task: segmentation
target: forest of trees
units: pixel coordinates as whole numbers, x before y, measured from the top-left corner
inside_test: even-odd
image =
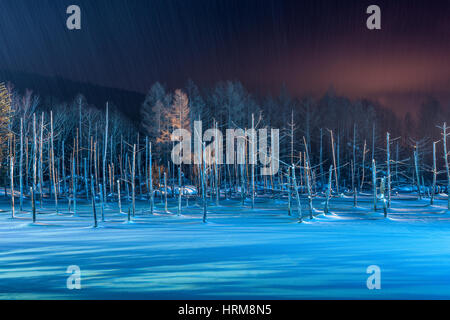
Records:
[[[280,161],[289,166],[282,169],[280,174],[289,172],[291,164],[299,169],[300,184],[308,183],[308,193],[325,187],[328,180],[328,168],[332,165],[336,191],[341,187],[353,191],[374,187],[370,176],[376,162],[378,171],[398,185],[404,183],[420,187],[436,178],[444,180],[443,170],[433,169],[433,156],[437,158],[435,166],[443,169],[445,157],[442,130],[437,127],[449,119],[450,113],[431,97],[422,106],[416,118],[410,112],[402,119],[389,109],[367,100],[354,101],[338,95],[331,89],[318,99],[310,97],[293,97],[284,86],[277,96],[259,96],[252,94],[238,81],[221,82],[210,88],[200,88],[190,79],[185,87],[171,91],[159,82],[153,84],[141,105],[139,121],[131,120],[111,101],[105,102],[105,106],[92,106],[80,93],[71,101],[64,103],[52,103],[53,99],[46,97],[41,101],[39,95],[30,90],[19,92],[10,84],[0,87],[1,156],[1,180],[6,189],[19,180],[21,194],[38,189],[42,198],[45,191],[57,201],[58,196],[84,192],[87,197],[90,192],[100,193],[106,200],[121,187],[134,197],[136,190],[142,195],[168,179],[172,185],[183,176],[184,182],[200,186],[199,168],[180,167],[178,171],[170,160],[170,152],[172,148],[171,133],[176,129],[193,130],[194,121],[202,120],[204,129],[216,127],[220,129],[250,128],[255,118],[255,128],[275,128],[280,130]],[[229,184],[237,184],[248,171],[238,173],[238,169],[215,168],[210,170],[217,176],[209,182],[218,189],[219,181],[223,179]]]
[[[450,111],[443,108],[436,99],[430,97],[425,101],[417,114],[408,113],[401,119],[390,109],[368,100],[352,101],[345,97],[339,96],[331,89],[318,99],[307,96],[300,98],[291,96],[286,88],[282,87],[281,92],[276,96],[256,96],[247,91],[239,81],[218,82],[213,88],[201,89],[190,79],[184,88],[170,91],[158,82],[152,85],[141,106],[139,121],[132,120],[123,115],[123,111],[116,107],[113,101],[109,101],[111,145],[109,152],[116,152],[121,138],[139,134],[142,140],[147,135],[155,147],[156,156],[164,164],[170,159],[170,136],[172,131],[180,127],[179,114],[183,117],[181,127],[192,132],[194,120],[202,120],[204,128],[212,128],[217,120],[219,129],[250,128],[252,114],[256,116],[258,127],[277,128],[281,131],[280,151],[282,160],[292,163],[292,157],[298,159],[300,152],[304,151],[303,137],[305,137],[312,157],[318,163],[320,146],[322,142],[322,160],[331,159],[331,151],[329,131],[333,131],[341,161],[346,164],[352,157],[353,132],[356,127],[356,141],[357,157],[362,158],[364,143],[371,153],[375,153],[374,158],[385,147],[384,143],[386,132],[398,139],[400,153],[408,155],[418,143],[425,147],[423,157],[431,157],[431,141],[441,140],[440,130],[435,127],[445,121],[450,122]],[[101,139],[105,118],[105,106],[94,106],[89,104],[81,93],[66,103],[54,103],[50,96],[43,101],[30,89],[21,94],[9,83],[11,93],[11,123],[7,126],[18,135],[20,118],[23,119],[25,133],[31,130],[31,119],[33,114],[48,113],[52,110],[54,115],[54,129],[58,134],[57,142],[61,143],[64,139],[67,149],[71,146],[75,134],[79,131],[80,144],[87,145],[90,135]]]

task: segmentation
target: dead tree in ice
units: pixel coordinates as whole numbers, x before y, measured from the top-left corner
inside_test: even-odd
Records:
[[[388,131],[386,134],[386,145],[387,151],[386,149],[386,154],[387,160],[386,158],[387,172],[387,198],[386,196],[387,203],[387,207],[390,208],[391,204],[391,179],[390,160],[390,134]]]
[[[83,158],[84,164],[84,181],[85,187],[86,199],[89,199],[88,185],[87,170],[87,158],[85,158],[87,157]]]
[[[340,154],[341,156],[340,147],[340,135],[341,137],[340,131],[338,131],[337,138],[336,148],[337,168],[337,177],[336,175],[337,181],[340,181],[341,175]],[[339,188],[337,185],[337,189],[339,193]]]
[[[332,187],[331,189],[332,179],[332,175],[333,167],[331,164],[329,170],[328,185],[328,189],[325,203],[324,212],[325,214],[329,213],[329,200],[330,202]]]
[[[294,190],[296,196],[297,204],[298,217],[298,221],[300,224],[303,220],[302,210],[301,205],[300,198],[298,190],[296,178],[295,173],[295,167],[293,164],[292,168],[291,173],[292,171],[292,179]]]
[[[78,214],[77,213],[77,202],[76,197],[77,199],[76,188],[77,190],[76,181],[76,171],[75,173],[76,167],[76,163],[74,155],[72,158],[72,195],[74,206],[74,215]]]
[[[118,197],[118,201],[119,213],[122,213],[122,206],[121,199],[120,184],[120,180],[117,180],[117,187]]]
[[[355,183],[355,174],[354,163],[352,159],[351,164],[351,172],[352,176],[353,200],[353,207],[357,208],[357,195]]]
[[[430,205],[432,205],[434,204],[434,200],[436,187],[437,169],[436,162],[436,146],[437,142],[433,142],[433,177],[432,188],[430,198]]]
[[[310,170],[309,161],[306,161],[306,169],[305,167],[306,174],[307,186],[308,196],[308,200],[310,215],[310,219],[313,219],[313,202],[312,193],[311,178],[311,174]]]
[[[203,223],[207,223],[207,208],[206,189],[206,185],[205,181],[206,177],[206,157],[205,148],[205,144],[203,141],[202,148],[202,166],[201,175],[202,195],[203,217]]]
[[[33,187],[30,187],[31,202],[32,208],[32,220],[34,224],[36,221],[36,213],[35,196]]]
[[[10,156],[10,182],[11,200],[11,217],[14,218],[15,216],[15,212],[14,193],[14,157],[12,156]]]
[[[290,173],[291,168],[289,166],[287,169],[287,181],[288,185],[287,189],[288,193],[288,215],[291,216],[292,212],[291,204],[292,190],[291,174]]]
[[[373,197],[373,205],[375,212],[377,209],[377,185],[376,168],[376,164],[375,159],[372,159],[372,179]]]
[[[36,117],[34,113],[33,115],[33,129],[32,127],[33,133],[33,160],[32,158],[33,164],[33,188],[36,189],[37,183],[37,142],[36,123]],[[40,207],[42,208],[42,195],[41,193]]]
[[[422,198],[421,190],[419,172],[419,163],[418,165],[419,159],[418,152],[418,148],[417,143],[416,146],[414,148],[414,164],[416,176],[416,183],[418,191],[418,196],[420,201]]]
[[[136,164],[136,144],[134,144],[133,147],[133,160],[131,178],[132,196],[132,212],[133,218],[135,215],[135,182]]]
[[[108,136],[108,125],[109,121],[108,117],[108,113],[109,105],[107,101],[106,106],[106,113],[105,120],[106,118],[105,129],[104,147],[103,162],[103,177],[104,195],[105,200],[106,198],[106,160],[107,156]],[[134,210],[133,213],[134,215]]]
[[[375,122],[373,122],[372,131],[372,152],[371,157],[373,161],[375,158],[375,151],[376,135],[375,131],[376,126]]]
[[[320,128],[320,143],[319,160],[320,169],[321,185],[321,191],[323,190],[324,180],[323,160],[323,130],[324,129]]]
[[[382,201],[383,205],[384,216],[386,219],[387,215],[387,200],[385,195],[386,187],[386,177],[384,177],[381,179],[380,188],[380,197]]]
[[[53,111],[50,111],[50,140],[51,148],[50,152],[51,156],[50,160],[51,172],[51,178],[53,185],[54,194],[55,202],[55,208],[57,214],[58,212],[58,200],[57,179],[57,175],[55,171],[55,167],[54,144],[53,120]]]
[[[336,187],[336,191],[339,195],[339,189],[338,176],[336,163],[336,159],[334,143],[333,131],[329,129],[331,141],[332,153],[333,162],[335,179]]]
[[[182,205],[182,192],[181,183],[182,179],[181,174],[181,164],[178,168],[178,206],[177,215],[179,216],[181,215]]]
[[[23,118],[20,118],[20,152],[19,171],[19,175],[20,193],[20,211],[24,210],[23,209]]]
[[[150,142],[149,144],[149,185],[150,203],[150,210],[151,214],[153,214],[154,208],[154,201],[153,186],[152,167],[152,146]]]
[[[398,176],[398,172],[399,156],[399,143],[397,139],[396,146],[396,152],[395,169],[395,180],[397,184],[399,181]]]
[[[291,110],[291,121],[292,122],[288,123],[290,133],[288,135],[290,139],[290,158],[291,166],[294,162],[294,133],[296,129],[295,123],[294,120],[294,112],[295,111]]]
[[[95,199],[94,181],[94,177],[95,176],[91,175],[91,185],[92,203],[93,214],[94,222],[94,226],[96,229],[98,225],[97,220],[96,210]]]
[[[356,189],[357,189],[355,180],[356,162],[356,123],[354,123],[353,132],[353,143],[352,152],[353,158],[351,168],[352,189],[352,190],[354,198],[354,206],[355,208],[357,204],[357,200]]]
[[[167,179],[167,174],[168,173],[164,172],[164,198],[165,212],[168,212],[168,202],[167,198],[168,196]]]
[[[103,188],[105,188],[101,185],[103,184],[99,184],[100,197],[101,209],[102,222],[104,222],[105,221],[104,216],[104,197]]]
[[[448,204],[447,204],[449,211],[450,209],[450,172],[448,159],[447,140],[447,134],[448,136],[446,123],[445,121],[442,128],[443,132],[442,134],[443,138],[443,142],[444,156],[446,170],[447,178],[447,192]]]
[[[244,206],[245,202],[245,181],[244,170],[245,172],[244,164],[242,163],[239,165],[240,169],[240,173],[239,174],[241,187],[240,185],[241,202],[241,205]]]
[[[254,209],[255,199],[255,172],[256,152],[256,145],[254,120],[254,116],[252,113],[252,124],[250,146],[251,144],[250,151],[251,171],[251,179],[252,189],[251,208]]]
[[[308,145],[306,140],[303,136],[303,140],[305,148],[305,152],[306,156],[304,157],[305,159],[305,168],[306,180],[308,196],[308,200],[310,215],[310,219],[314,218],[313,217],[313,208],[312,187],[312,178],[310,161]]]
[[[61,148],[62,156],[61,154],[62,164],[62,171],[63,187],[63,191],[64,195],[66,195],[68,194],[67,190],[66,179],[65,160],[65,142],[63,139]],[[88,187],[87,185],[86,188]]]
[[[365,158],[367,150],[366,149],[366,140],[364,140],[363,154],[362,157],[362,168],[361,166],[362,173],[360,189],[361,190],[363,189],[365,176]]]
[[[217,125],[217,121],[215,121],[215,125],[214,150],[214,176],[215,188],[216,204],[218,207],[219,203],[220,196],[219,177],[218,171],[219,167],[219,142],[218,135],[217,131],[218,131]]]
[[[40,206],[42,209],[43,203],[43,196],[44,190],[43,192],[44,182],[43,159],[43,147],[44,141],[43,137],[44,125],[44,112],[42,112],[41,117],[40,131],[39,152],[39,184],[40,202]],[[34,177],[34,183],[36,186],[36,177]],[[36,143],[36,136],[35,138],[35,145]],[[36,149],[36,144],[35,147]]]

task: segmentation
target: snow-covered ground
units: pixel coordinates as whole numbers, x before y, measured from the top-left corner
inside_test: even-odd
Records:
[[[389,216],[386,220],[381,212],[372,212],[370,195],[359,197],[358,209],[352,208],[353,197],[332,198],[330,215],[320,215],[311,220],[307,216],[306,200],[302,198],[305,221],[299,224],[295,215],[287,216],[286,200],[258,198],[253,211],[248,202],[243,209],[238,200],[221,200],[220,206],[209,205],[208,223],[202,223],[202,210],[193,200],[186,209],[184,199],[182,216],[176,216],[176,199],[169,202],[169,213],[164,212],[162,203],[157,199],[157,209],[154,215],[148,214],[148,202],[143,200],[137,202],[137,212],[132,222],[127,222],[127,215],[118,213],[117,203],[107,203],[105,212],[106,221],[101,223],[101,210],[97,203],[99,227],[94,229],[90,203],[85,200],[78,200],[78,214],[74,216],[67,212],[67,202],[60,201],[60,214],[55,213],[50,200],[38,214],[36,224],[32,225],[29,201],[25,202],[24,213],[17,212],[15,220],[10,218],[9,199],[0,195],[0,204],[4,211],[0,213],[0,299],[85,299],[242,299],[246,298],[267,299],[342,298],[383,299],[450,298],[450,214],[446,209],[446,195],[439,196],[435,206],[429,206],[429,200],[417,200],[415,194],[394,197]],[[81,290],[70,290],[66,288],[67,268],[72,264],[81,268]],[[369,290],[365,284],[370,275],[365,272],[369,265],[378,265],[381,269],[381,290]],[[314,206],[320,211],[323,207],[323,199],[315,199]],[[123,200],[124,211],[128,211],[128,202]]]

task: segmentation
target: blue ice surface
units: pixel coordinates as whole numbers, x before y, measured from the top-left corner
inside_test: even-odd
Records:
[[[286,199],[279,200],[258,197],[253,211],[248,200],[243,208],[239,200],[221,200],[218,206],[211,200],[208,207],[208,223],[202,223],[202,208],[195,201],[183,202],[182,214],[177,216],[177,199],[170,200],[169,211],[165,212],[163,204],[156,198],[156,213],[150,216],[148,200],[139,200],[133,222],[127,222],[127,214],[119,213],[116,202],[107,202],[105,213],[106,221],[102,223],[99,206],[97,212],[100,227],[94,229],[90,202],[82,199],[77,201],[77,214],[68,212],[66,204],[61,199],[57,215],[50,199],[41,210],[38,205],[38,223],[32,225],[29,202],[25,201],[24,212],[19,212],[16,200],[16,217],[12,220],[8,199],[1,196],[0,229],[0,299],[446,299],[450,298],[450,214],[447,210],[447,195],[440,195],[434,205],[430,207],[428,199],[418,200],[414,193],[394,196],[388,218],[384,218],[380,202],[376,213],[372,208],[372,200],[369,195],[360,195],[357,208],[353,208],[353,197],[332,198],[330,215],[319,214],[310,221],[306,198],[301,198],[304,222],[298,223],[297,210],[294,204],[292,216],[287,215]],[[65,272],[71,264],[81,268],[81,290],[69,290],[66,283],[70,274]],[[376,264],[381,270],[381,289],[368,290],[366,283],[369,275],[366,268]],[[322,211],[324,198],[314,199],[315,215]],[[123,210],[128,212],[129,202],[123,200]]]

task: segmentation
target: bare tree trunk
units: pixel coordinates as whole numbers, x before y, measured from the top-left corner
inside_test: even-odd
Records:
[[[216,134],[214,143],[215,143],[215,149],[214,154],[215,152],[214,161],[214,172],[215,176],[214,178],[215,184],[215,188],[216,204],[218,207],[220,198],[219,179],[218,171],[219,149],[219,142]],[[217,127],[217,122],[215,122],[215,126],[216,132],[217,133],[218,128]]]
[[[149,183],[148,176],[149,178],[148,162],[149,158],[148,160],[149,145],[148,136],[146,136],[145,141],[145,169],[144,167],[145,173],[145,183],[147,188],[147,192],[149,195]]]
[[[118,201],[119,213],[122,213],[121,195],[120,188],[120,182],[121,181],[117,180],[117,187],[118,197]]]
[[[447,186],[448,204],[448,208],[450,211],[450,172],[448,160],[447,141],[447,129],[446,124],[444,121],[443,130],[443,135],[444,153],[444,157],[446,169],[447,177]]]
[[[377,181],[376,174],[376,164],[374,159],[372,159],[372,175],[373,193],[373,203],[374,209],[376,212],[377,208],[377,184],[376,179]]]
[[[384,216],[386,219],[387,215],[387,202],[385,192],[386,177],[384,177],[381,179],[380,190],[381,194],[381,198],[383,205]]]
[[[181,180],[182,182],[181,175],[181,164],[178,168],[178,187],[179,191],[178,200],[178,208],[177,215],[179,216],[181,215],[182,205],[182,195]]]
[[[54,193],[55,201],[55,205],[56,213],[58,213],[58,197],[57,182],[55,170],[54,148],[54,141],[53,122],[53,113],[54,112],[50,111],[51,131],[51,138],[50,143],[51,141],[51,169],[53,180],[52,178],[53,184]]]
[[[386,134],[387,154],[387,162],[386,160],[387,168],[387,198],[387,207],[390,208],[391,204],[391,179],[390,160],[390,134],[388,133]]]
[[[207,208],[206,189],[205,179],[206,173],[206,163],[205,144],[203,141],[202,148],[202,168],[201,175],[202,191],[202,195],[203,215],[203,223],[207,223]]]
[[[351,162],[351,172],[352,176],[353,200],[353,207],[357,208],[357,196],[355,180],[355,172],[353,160]]]
[[[64,195],[66,195],[68,194],[67,190],[66,179],[65,162],[65,143],[63,139],[62,144],[62,175],[63,183]]]
[[[134,144],[133,147],[133,156],[132,175],[131,183],[132,189],[132,212],[133,218],[135,215],[135,182],[136,164],[136,144]]]
[[[34,113],[33,116],[33,161],[33,188],[36,189],[37,181],[37,144],[36,125],[36,118]],[[42,193],[41,196],[41,204],[40,204],[42,207]]]
[[[326,199],[325,204],[324,212],[325,214],[329,213],[329,202],[331,197],[331,193],[332,175],[333,167],[331,164],[329,170],[328,186],[328,190]]]
[[[298,191],[297,183],[295,173],[295,167],[293,164],[292,169],[292,179],[294,190],[296,197],[297,203],[298,221],[300,224],[303,220],[303,217],[302,212],[300,199]]]
[[[76,191],[77,187],[76,178],[76,159],[74,155],[72,158],[72,195],[74,206],[74,215],[78,214],[77,213],[77,199],[76,201],[77,196]]]
[[[419,200],[422,199],[421,189],[419,177],[418,157],[418,152],[417,143],[414,152],[414,161],[416,177],[416,182],[418,190],[418,194]]]
[[[11,210],[12,216],[10,217],[14,218],[15,216],[15,212],[14,193],[14,156],[10,156],[10,182],[11,200]]]
[[[20,193],[20,211],[24,210],[23,209],[23,118],[21,118],[20,121],[20,152],[19,171],[19,175]]]
[[[42,209],[43,201],[43,189],[44,181],[43,160],[43,146],[44,142],[43,138],[44,122],[44,114],[42,111],[41,118],[40,132],[39,159],[39,176],[40,196],[40,206]],[[35,179],[35,185],[36,183],[36,177]]]
[[[306,170],[306,177],[308,196],[308,200],[310,215],[310,219],[313,219],[313,204],[312,193],[311,178],[311,174],[309,164],[309,160],[307,160],[305,161],[306,165],[305,172]]]
[[[324,179],[323,160],[323,130],[324,129],[320,128],[320,148],[319,159],[320,169],[321,185],[323,191]]]
[[[294,163],[294,121],[293,110],[291,110],[291,125],[290,123],[291,131],[290,137],[291,153],[291,165],[295,164]]]
[[[84,158],[84,173],[85,187],[86,199],[90,198],[89,197],[88,186],[87,169],[87,158]]]
[[[151,214],[153,214],[154,210],[154,197],[153,186],[152,167],[152,146],[150,142],[149,149],[149,184],[150,202],[150,206]]]
[[[360,189],[361,191],[363,188],[365,176],[365,162],[366,146],[366,139],[364,142],[363,152],[362,165],[362,175]]]
[[[334,131],[330,130],[331,141],[332,151],[333,162],[335,174],[336,191],[339,195],[339,187],[337,171],[336,164],[336,158],[335,154],[334,141],[333,132]]]
[[[137,175],[139,187],[139,192],[142,198],[143,191],[142,193],[142,188],[141,171],[141,152],[139,151],[140,149],[140,136],[138,131],[137,142]]]
[[[395,170],[395,180],[397,184],[398,182],[398,171],[399,155],[399,144],[397,140],[396,145],[396,153]]]
[[[240,164],[240,169],[241,187],[241,202],[242,206],[244,205],[245,201],[245,190],[244,169],[244,165],[242,164]]]
[[[252,209],[254,209],[255,199],[255,172],[256,152],[256,147],[254,121],[254,116],[252,113],[252,132],[251,151],[251,157],[252,161],[251,165],[251,169],[252,189]]]
[[[82,102],[80,98],[78,102],[79,106],[79,145],[81,151],[82,149]],[[82,158],[82,153],[81,156]]]
[[[25,145],[24,143],[25,149],[25,189],[29,190],[29,153],[28,149],[29,141],[27,136],[25,134]]]
[[[356,185],[355,180],[356,162],[356,123],[354,123],[353,138],[353,159],[351,168],[352,172],[352,189],[354,197],[354,205],[356,208]]]
[[[309,147],[306,140],[305,141],[305,137],[303,137],[304,144],[305,148],[305,157],[304,155],[306,181],[308,196],[308,200],[310,215],[310,219],[313,219],[313,209],[312,188],[312,177],[310,160],[309,153]]]
[[[337,146],[336,150],[337,164],[337,180],[340,181],[341,175],[340,170],[341,172],[340,159],[340,133],[338,130],[337,139]]]
[[[32,208],[32,218],[34,224],[36,221],[36,211],[35,198],[34,191],[33,187],[30,187],[31,202]]]
[[[103,186],[105,186],[104,191],[104,195],[103,195],[105,199],[107,198],[106,193],[106,159],[107,155],[108,137],[108,128],[109,118],[108,120],[109,105],[107,101],[106,108],[106,118],[105,131],[104,146],[103,165]]]
[[[291,216],[292,214],[292,201],[291,199],[292,195],[292,185],[291,176],[290,170],[292,170],[291,167],[289,167],[288,166],[287,171],[288,193],[288,215]]]
[[[164,172],[164,187],[165,193],[164,197],[165,203],[165,212],[168,212],[168,202],[167,198],[168,194],[167,183],[167,174],[168,173]]]
[[[92,201],[92,205],[94,221],[94,226],[96,229],[98,225],[97,220],[96,210],[95,199],[94,181],[94,177],[95,176],[91,175],[91,187]]]
[[[437,142],[433,142],[433,178],[432,189],[430,197],[430,205],[432,205],[434,204],[434,200],[436,187],[437,169],[436,162],[436,146]]]
[[[376,140],[375,133],[375,122],[373,123],[372,132],[372,160],[376,159],[374,158],[375,154],[375,138]]]
[[[102,222],[106,221],[105,220],[104,215],[104,198],[103,185],[101,184],[99,185],[100,191],[100,196],[101,208]]]

